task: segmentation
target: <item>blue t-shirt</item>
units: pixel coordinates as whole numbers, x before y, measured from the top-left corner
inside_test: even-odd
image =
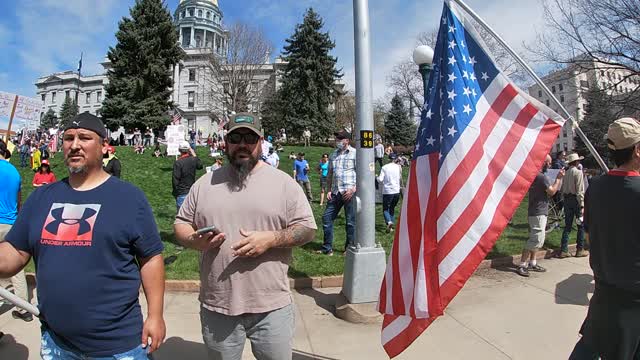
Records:
[[[300,160],[296,159],[294,162],[294,169],[296,172],[296,180],[299,181],[309,181],[306,168],[307,168],[308,164],[309,163],[305,160]]]
[[[323,177],[327,177],[328,175],[329,166],[329,162],[327,161],[326,163],[322,163],[322,162],[319,163],[319,167],[321,171],[321,176]]]
[[[0,179],[2,179],[2,183],[0,186],[0,224],[5,224],[12,225],[16,220],[18,211],[18,194],[21,189],[21,178],[17,169],[10,163],[4,160],[0,160]]]
[[[163,247],[150,205],[140,189],[111,176],[105,183],[90,191],[76,191],[69,184],[67,179],[38,188],[28,198],[6,240],[17,249],[30,253],[33,257],[36,268],[38,302],[45,326],[51,331],[54,338],[73,349],[93,357],[107,357],[136,348],[141,342],[143,319],[138,299],[141,277],[136,258],[146,258],[162,253]]]

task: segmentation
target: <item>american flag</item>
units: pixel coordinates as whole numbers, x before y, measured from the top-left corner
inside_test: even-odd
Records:
[[[172,118],[172,125],[177,125],[181,123],[182,117],[180,113],[176,108],[174,111],[174,114]]]
[[[414,159],[411,163],[406,195],[381,290],[378,309],[384,316],[381,338],[383,345],[390,358],[400,354],[440,315],[460,290],[492,247],[516,210],[543,163],[564,122],[559,115],[515,86],[494,64],[472,25],[453,1],[445,1],[435,52],[433,68],[428,85],[429,91],[422,113],[418,131]]]

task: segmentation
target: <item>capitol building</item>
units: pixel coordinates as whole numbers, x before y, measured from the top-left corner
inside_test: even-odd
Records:
[[[214,71],[211,56],[218,56],[222,59],[226,58],[229,33],[224,27],[223,15],[217,0],[181,0],[173,16],[175,25],[179,32],[179,41],[186,54],[180,64],[173,69],[173,85],[171,99],[181,115],[183,124],[194,130],[201,130],[204,136],[220,132],[218,125],[231,110],[226,108],[226,102],[219,95],[226,84],[219,76],[220,71]],[[99,116],[105,95],[104,85],[108,83],[107,72],[111,66],[107,58],[102,64],[104,70],[102,74],[85,76],[73,71],[60,72],[41,77],[36,81],[37,95],[43,102],[41,117],[51,108],[58,116],[66,98],[76,99],[80,112],[87,112]],[[272,63],[267,54],[262,64],[253,65],[251,72],[251,91],[255,93],[264,93],[276,90],[280,83],[279,75],[285,64],[279,59]],[[250,111],[260,113],[261,107],[260,96],[254,96],[255,100],[247,104]]]

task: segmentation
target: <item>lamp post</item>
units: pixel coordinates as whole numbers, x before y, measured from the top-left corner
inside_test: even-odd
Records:
[[[433,60],[434,52],[432,48],[426,45],[420,45],[414,49],[413,54],[413,60],[415,64],[419,66],[419,71],[422,76],[423,82],[423,89],[424,99],[426,103],[428,95],[428,87],[429,75],[432,69],[432,64]]]

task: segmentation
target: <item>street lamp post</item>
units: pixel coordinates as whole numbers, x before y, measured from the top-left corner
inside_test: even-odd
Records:
[[[419,67],[419,71],[422,76],[423,83],[423,87],[424,101],[427,102],[428,92],[428,87],[429,75],[432,69],[432,64],[433,60],[434,52],[432,48],[426,45],[421,45],[416,47],[413,53],[413,60]]]

